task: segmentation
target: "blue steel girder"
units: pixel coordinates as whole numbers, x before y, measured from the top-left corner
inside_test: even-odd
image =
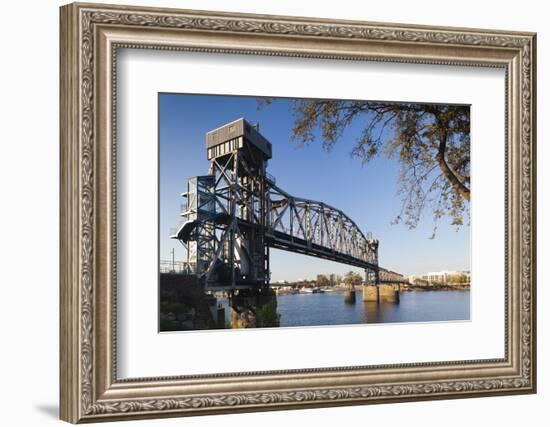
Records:
[[[269,182],[267,194],[268,218],[266,222],[266,236],[271,247],[318,257],[374,271],[378,271],[378,240],[367,238],[353,220],[340,210],[322,202],[292,196],[277,186],[273,182]]]
[[[409,284],[408,279],[399,273],[389,270],[380,267],[379,272],[379,283],[384,284],[384,283],[397,284]]]
[[[241,118],[207,133],[206,139],[207,157],[210,162],[208,175],[189,178],[187,192],[181,195],[187,198],[187,208],[182,214],[186,219],[172,237],[179,240],[186,248],[187,256],[186,269],[204,278],[206,289],[243,289],[269,286],[270,277],[269,258],[269,248],[276,248],[322,258],[365,269],[367,277],[378,283],[378,242],[369,235],[365,236],[355,222],[342,211],[322,202],[292,196],[279,188],[266,170],[268,161],[272,155],[271,143],[260,134],[257,128]]]

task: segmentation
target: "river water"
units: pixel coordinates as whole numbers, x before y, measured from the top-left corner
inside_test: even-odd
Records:
[[[378,302],[363,302],[361,291],[357,291],[355,304],[344,304],[344,292],[337,292],[287,294],[277,296],[277,311],[280,315],[280,327],[335,325],[377,323],[416,322],[470,320],[470,291],[459,290],[455,291],[422,291],[400,292],[400,303]],[[218,301],[226,308],[226,321],[230,322],[228,302],[225,298]]]
[[[307,293],[277,295],[277,311],[280,315],[280,327],[335,325],[377,323],[416,322],[470,320],[470,291],[458,290],[456,291],[422,291],[400,292],[400,303],[378,302],[363,302],[361,292],[357,291],[355,304],[345,304],[343,292]],[[220,301],[226,309],[226,320],[230,322],[227,298]]]
[[[281,295],[277,296],[278,312],[280,316],[281,326],[305,326],[380,323],[470,320],[470,291],[425,291],[421,292],[400,292],[400,303],[372,302],[361,302],[361,292],[357,292],[357,300],[355,304],[344,304],[344,294],[340,292],[333,292],[310,294],[295,294]]]

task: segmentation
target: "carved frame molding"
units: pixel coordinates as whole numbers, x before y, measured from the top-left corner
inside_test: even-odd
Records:
[[[535,392],[536,376],[535,303],[536,258],[535,107],[535,34],[498,31],[430,27],[303,18],[85,4],[73,4],[61,7],[61,67],[60,104],[61,166],[60,273],[61,419],[72,422],[93,421],[369,403]],[[505,67],[507,75],[506,102],[506,231],[506,338],[504,359],[280,371],[183,377],[116,380],[116,187],[113,176],[116,172],[115,136],[116,132],[116,50],[121,47],[341,59],[494,67]]]

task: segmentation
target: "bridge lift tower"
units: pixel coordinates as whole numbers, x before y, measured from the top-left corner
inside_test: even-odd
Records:
[[[267,175],[266,171],[267,163],[272,155],[272,144],[260,134],[257,128],[241,118],[225,125],[206,134],[207,157],[210,162],[209,175],[189,178],[187,191],[181,195],[187,199],[187,208],[182,214],[184,221],[173,238],[178,239],[187,247],[187,265],[188,271],[205,278],[205,289],[214,290],[262,289],[269,287],[269,248],[266,238],[267,215],[266,196]]]

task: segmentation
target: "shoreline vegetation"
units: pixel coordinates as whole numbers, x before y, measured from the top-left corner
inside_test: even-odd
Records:
[[[380,285],[389,285],[396,291],[406,292],[411,291],[437,291],[470,290],[470,277],[468,271],[446,271],[427,273],[420,275],[415,275],[407,277],[389,270],[380,269]],[[270,286],[278,295],[312,293],[337,292],[343,292],[352,290],[361,291],[364,285],[368,285],[360,273],[350,271],[343,276],[332,274],[317,274],[317,278],[307,279],[300,279],[292,281],[284,281],[272,282]]]
[[[449,284],[433,284],[428,286],[416,285],[412,284],[403,286],[402,291],[443,291],[466,290],[470,290],[470,283],[451,283]]]
[[[318,286],[315,284],[307,284],[303,285],[293,284],[286,284],[273,287],[277,295],[306,294],[328,292],[344,292],[349,289],[349,285],[344,284],[331,286]],[[419,292],[442,291],[470,291],[470,283],[435,283],[430,285],[408,284],[399,284],[399,291],[408,292]],[[358,285],[355,285],[355,289],[359,291],[361,290],[362,284]]]

